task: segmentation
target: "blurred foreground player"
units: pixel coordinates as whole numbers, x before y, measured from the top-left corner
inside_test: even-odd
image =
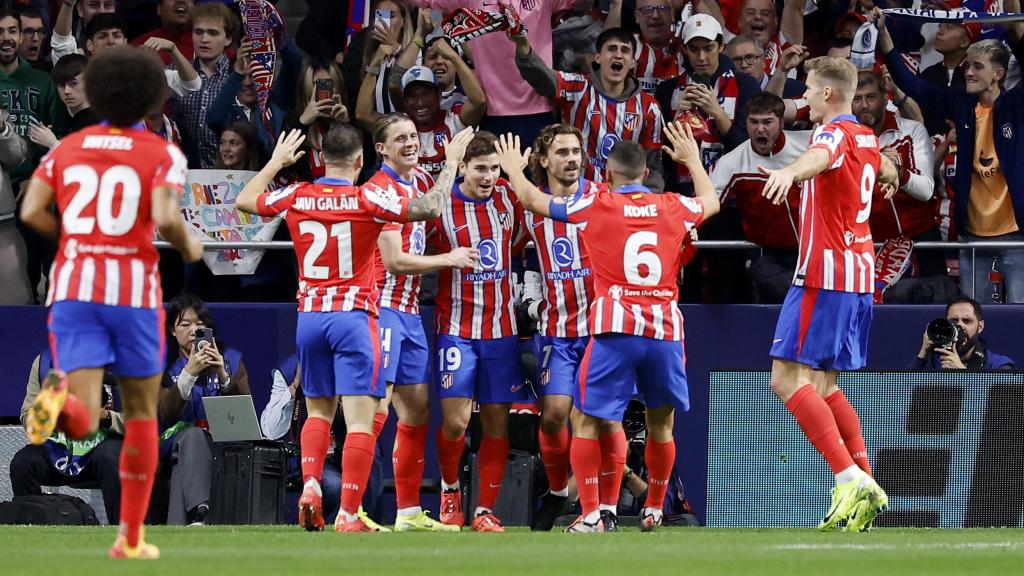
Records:
[[[148,507],[158,456],[156,409],[164,363],[164,315],[157,252],[153,245],[154,227],[191,262],[200,259],[203,247],[186,233],[178,205],[187,170],[187,160],[177,148],[147,131],[141,121],[162,106],[168,89],[159,60],[140,48],[115,48],[93,58],[85,72],[87,98],[103,123],[65,137],[42,161],[32,178],[22,209],[22,220],[42,235],[60,240],[48,292],[50,341],[54,368],[29,412],[26,426],[31,443],[40,444],[58,427],[75,440],[98,430],[102,380],[106,366],[118,377],[126,420],[124,442],[120,459],[121,519],[117,537],[108,555],[113,558],[159,558],[159,549],[143,540],[142,527]],[[49,208],[56,201],[60,223]]]
[[[330,429],[340,396],[347,432],[342,454],[341,506],[334,525],[338,532],[375,532],[384,530],[359,509],[373,460],[376,439],[373,433],[374,417],[386,387],[379,381],[380,349],[374,255],[379,236],[386,223],[435,219],[442,211],[455,176],[455,158],[472,136],[472,129],[462,131],[448,144],[449,163],[439,176],[435,187],[421,197],[411,198],[392,189],[353,186],[363,166],[362,135],[349,125],[333,125],[324,137],[322,148],[326,175],[312,183],[302,182],[266,193],[277,172],[297,162],[304,137],[297,129],[281,136],[269,162],[245,187],[236,202],[241,211],[268,216],[284,213],[296,250],[300,279],[296,343],[308,416],[300,436],[304,489],[299,501],[299,523],[307,530],[323,530],[321,477],[330,439]]]
[[[859,369],[865,365],[874,286],[874,248],[868,220],[876,181],[883,184],[887,198],[893,194],[898,176],[894,166],[880,154],[879,142],[871,127],[860,125],[850,111],[857,84],[857,71],[848,60],[824,56],[807,61],[807,100],[812,121],[820,124],[812,135],[809,149],[792,163],[778,170],[759,169],[768,177],[762,194],[779,205],[795,182],[803,182],[799,251],[796,273],[781,310],[771,350],[773,361],[771,384],[774,392],[785,404],[813,446],[822,454],[837,478],[830,507],[818,528],[827,530],[845,521],[847,531],[867,530],[876,516],[887,507],[888,497],[870,476],[870,466],[857,414],[835,382],[838,371]]]
[[[601,421],[620,422],[634,391],[634,383],[648,406],[647,421],[650,434],[646,450],[650,484],[647,500],[641,516],[641,530],[650,532],[662,523],[664,499],[675,460],[673,429],[675,409],[688,410],[689,404],[684,362],[683,320],[677,303],[683,241],[692,229],[719,210],[717,195],[701,163],[698,149],[690,131],[674,123],[665,128],[673,148],[662,148],[676,160],[685,164],[693,175],[697,198],[654,194],[642,184],[647,174],[643,147],[627,140],[616,144],[608,154],[608,191],[578,198],[551,197],[534,187],[523,174],[527,156],[520,153],[518,138],[503,137],[498,146],[501,163],[526,210],[578,226],[594,272],[594,301],[590,308],[591,338],[578,371],[570,458],[580,495],[582,514],[566,531],[573,532],[596,532],[605,530],[599,509],[600,444],[598,438]],[[615,472],[621,478],[622,467]]]

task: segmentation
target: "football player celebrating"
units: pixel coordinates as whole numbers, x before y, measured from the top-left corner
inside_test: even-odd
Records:
[[[120,525],[110,558],[158,559],[159,549],[144,541],[142,527],[148,508],[158,458],[157,401],[164,364],[164,324],[158,252],[153,245],[154,227],[191,262],[201,258],[202,246],[186,233],[178,202],[184,186],[188,162],[179,149],[147,131],[142,121],[162,106],[168,90],[162,67],[156,57],[137,48],[121,47],[94,57],[85,71],[87,99],[104,122],[64,138],[42,161],[32,177],[21,211],[22,221],[41,234],[59,240],[48,292],[50,344],[55,371],[51,373],[28,414],[26,426],[31,443],[42,445],[58,425],[67,436],[78,440],[98,430],[103,375],[107,366],[119,379],[126,420],[120,463],[121,492]],[[56,201],[60,222],[49,208]]]
[[[299,312],[295,336],[308,415],[300,436],[304,489],[299,501],[299,523],[308,530],[323,530],[320,479],[330,439],[330,429],[340,396],[348,434],[343,447],[341,505],[334,527],[338,532],[370,532],[383,530],[359,508],[373,461],[375,441],[373,425],[380,398],[385,395],[385,386],[379,381],[380,351],[374,254],[384,223],[435,219],[446,204],[455,174],[454,161],[440,174],[436,186],[420,198],[410,198],[394,190],[352,186],[363,165],[362,136],[354,127],[334,124],[323,139],[326,176],[312,183],[299,183],[265,193],[278,171],[295,163],[304,153],[298,150],[304,138],[298,130],[281,135],[270,161],[245,187],[236,202],[241,211],[268,216],[285,213],[300,265]],[[467,128],[450,141],[450,160],[460,156],[473,133]]]
[[[436,252],[446,252],[461,246],[479,249],[479,264],[471,271],[449,268],[440,270],[435,312],[437,361],[436,379],[444,420],[436,438],[442,479],[441,522],[461,527],[464,522],[458,473],[474,398],[479,404],[483,435],[479,447],[479,499],[471,524],[473,531],[500,532],[505,531],[493,510],[501,485],[509,451],[507,428],[511,404],[526,399],[518,342],[511,277],[512,257],[523,249],[526,239],[522,223],[522,210],[508,182],[501,178],[493,134],[481,131],[470,142],[458,170],[463,174],[455,181],[450,202],[439,219],[428,226],[428,242]]]
[[[845,520],[847,530],[865,530],[887,505],[887,494],[873,481],[857,413],[835,383],[838,370],[854,370],[865,366],[874,286],[874,247],[869,226],[872,196],[877,182],[886,185],[888,198],[894,193],[899,172],[880,152],[878,140],[871,127],[859,124],[851,111],[857,84],[857,71],[848,60],[824,56],[806,61],[807,89],[804,96],[810,108],[810,120],[820,124],[811,137],[810,149],[788,165],[776,170],[760,169],[767,177],[762,194],[771,201],[782,203],[793,182],[803,182],[798,264],[794,278],[783,305],[772,345],[772,389],[796,420],[811,444],[820,452],[836,476],[831,505],[819,528],[828,529]]]
[[[690,130],[673,123],[665,131],[674,147],[662,149],[693,172],[697,198],[653,194],[642,184],[647,173],[644,149],[634,142],[619,142],[608,154],[607,191],[580,198],[553,197],[538,190],[523,174],[527,157],[519,152],[519,139],[506,134],[497,146],[501,163],[525,208],[539,215],[577,225],[590,259],[594,285],[594,301],[590,308],[591,337],[576,377],[574,434],[570,458],[579,491],[582,514],[566,531],[575,532],[604,531],[599,509],[600,444],[598,438],[601,420],[620,422],[635,386],[647,404],[648,439],[645,456],[649,471],[649,490],[641,518],[641,530],[651,531],[662,523],[662,507],[675,457],[673,430],[675,408],[687,411],[689,404],[684,364],[683,321],[677,302],[677,283],[684,240],[692,229],[719,210],[718,197],[702,165]]]
[[[424,255],[426,231],[424,221],[392,223],[385,226],[378,239],[378,252],[382,260],[378,280],[380,292],[380,336],[382,356],[382,377],[387,386],[388,395],[377,410],[374,428],[376,437],[386,421],[389,405],[392,400],[399,418],[392,458],[394,469],[397,510],[395,531],[458,531],[459,527],[445,524],[433,519],[421,508],[419,497],[425,461],[424,457],[430,415],[428,382],[430,355],[419,312],[420,275],[440,269],[473,267],[479,259],[479,250],[469,247],[458,247],[445,254]],[[378,119],[373,134],[375,148],[381,159],[381,169],[364,186],[382,194],[392,192],[408,198],[420,198],[433,186],[433,178],[417,164],[420,145],[416,127],[408,115],[392,113]]]

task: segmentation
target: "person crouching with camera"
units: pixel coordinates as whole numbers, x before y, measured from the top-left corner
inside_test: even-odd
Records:
[[[1016,367],[1012,358],[990,351],[981,337],[985,324],[982,308],[978,302],[968,297],[961,297],[948,304],[946,308],[946,317],[930,321],[923,336],[922,346],[917,356],[910,364],[909,369],[986,370],[1012,370]]]

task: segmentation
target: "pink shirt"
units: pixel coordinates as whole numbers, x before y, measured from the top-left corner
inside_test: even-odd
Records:
[[[515,66],[515,45],[503,31],[495,31],[469,40],[475,65],[475,72],[487,96],[487,114],[493,116],[510,116],[545,113],[553,110],[549,100],[538,95],[528,83],[520,77]],[[570,8],[576,0],[507,0],[518,12],[527,27],[530,45],[546,65],[552,66],[552,28],[551,23],[553,14]],[[466,8],[497,11],[496,0],[408,0],[412,5],[449,12],[458,8]]]

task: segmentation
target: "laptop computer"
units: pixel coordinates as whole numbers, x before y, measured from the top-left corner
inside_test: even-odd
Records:
[[[202,397],[210,432],[214,442],[254,441],[263,439],[262,433],[251,396],[247,395],[232,395],[234,396]]]

